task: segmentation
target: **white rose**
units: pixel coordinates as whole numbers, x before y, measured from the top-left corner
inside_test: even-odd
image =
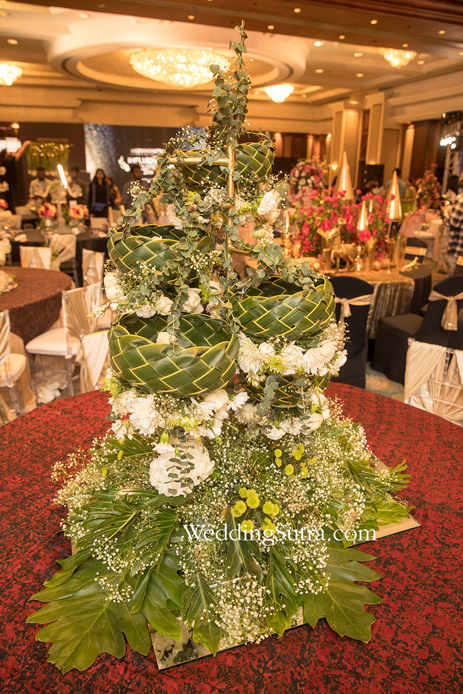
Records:
[[[156,308],[152,306],[146,305],[144,305],[135,311],[135,312],[138,317],[145,318],[151,318],[156,312]]]
[[[221,408],[215,412],[215,416],[214,423],[218,425],[218,420],[225,420],[228,416],[228,403]]]
[[[214,469],[215,465],[213,461],[211,461],[208,450],[198,441],[193,439],[189,439],[187,444],[188,446],[187,452],[194,457],[191,462],[195,465],[193,472],[189,473],[195,484],[197,484],[201,481],[206,479],[210,475]]]
[[[223,389],[216,389],[205,396],[203,400],[204,403],[207,403],[212,405],[215,411],[220,411],[226,404],[228,407],[229,400],[228,393]]]
[[[275,441],[280,439],[284,436],[286,432],[283,428],[276,428],[273,424],[270,428],[266,428],[263,433],[264,433],[266,437],[270,439]]]
[[[266,192],[261,201],[257,211],[259,215],[263,217],[271,224],[275,222],[279,215],[279,211],[278,206],[280,202],[280,195],[274,190]]]
[[[282,422],[280,426],[285,432],[294,436],[297,436],[300,432],[302,428],[302,423],[300,419],[295,419],[293,420],[287,419]]]
[[[165,444],[159,443],[154,446],[154,450],[162,456],[167,457],[167,458],[172,457],[175,452],[175,448],[169,444]]]
[[[275,355],[275,351],[274,346],[268,343],[262,343],[258,348],[263,360],[264,361],[268,361],[267,360]]]
[[[247,424],[254,420],[256,416],[257,407],[250,403],[246,403],[241,409],[236,412],[236,418],[239,422],[243,424]]]
[[[209,290],[214,294],[221,294],[222,292],[222,288],[219,282],[215,281],[216,280],[211,280],[209,284]]]
[[[302,366],[302,362],[304,351],[301,347],[297,346],[293,343],[291,343],[283,348],[280,355],[283,360],[285,365],[282,374],[285,375],[295,374],[297,369]]]
[[[157,337],[156,339],[156,343],[159,344],[170,344],[176,341],[176,339],[174,335],[170,335],[169,333],[165,332],[160,332]]]
[[[200,289],[188,288],[188,298],[183,307],[183,311],[190,313],[198,314],[203,312],[203,307],[201,303],[201,296],[200,298],[201,291]]]
[[[313,431],[319,428],[323,422],[323,415],[318,413],[313,413],[308,419],[305,423],[309,431]]]
[[[105,274],[104,281],[105,291],[108,301],[112,302],[116,302],[124,297],[124,291],[120,286],[118,282],[117,274],[112,272]]]
[[[171,299],[163,295],[156,302],[154,306],[157,313],[161,315],[168,315],[171,313],[171,309],[173,302]]]

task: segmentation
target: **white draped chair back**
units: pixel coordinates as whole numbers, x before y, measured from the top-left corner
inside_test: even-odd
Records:
[[[10,324],[9,311],[5,311],[0,314],[0,389],[8,388],[16,415],[17,416],[23,414],[25,410],[22,392],[18,389],[21,393],[20,400],[16,391],[16,385],[20,386],[19,380],[26,369],[27,361],[24,354],[11,353],[10,344]]]
[[[5,311],[0,314],[0,365],[4,364],[8,360],[10,352],[10,326],[9,311]]]
[[[76,360],[81,362],[80,389],[82,393],[95,389],[108,356],[108,330],[97,331],[97,325],[98,319],[89,316],[94,306],[99,305],[101,293],[101,283],[95,283],[82,288],[63,292],[63,314],[66,333],[71,337],[77,337],[82,345]]]
[[[20,259],[21,267],[51,270],[52,255],[52,251],[50,247],[41,247],[20,245]]]
[[[51,238],[50,246],[52,254],[51,269],[54,270],[59,271],[62,263],[75,259],[76,255],[76,237],[72,234],[54,234]]]
[[[6,262],[7,256],[9,256],[11,252],[11,244],[9,239],[7,238],[0,238],[0,265],[3,266],[7,263]]]
[[[90,285],[96,283],[102,283],[103,281],[105,253],[97,252],[85,249],[82,249],[82,264],[83,282],[84,286]]]
[[[463,423],[463,351],[450,349],[446,347],[411,340],[407,355],[405,379],[404,398],[406,403],[435,414],[453,422]]]

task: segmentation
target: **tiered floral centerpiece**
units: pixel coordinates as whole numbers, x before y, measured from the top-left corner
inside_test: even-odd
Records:
[[[435,173],[438,164],[432,164],[430,169],[425,172],[422,178],[416,180],[417,193],[419,204],[427,209],[434,207],[440,199],[442,193],[441,190],[441,185]]]
[[[36,637],[50,643],[49,660],[64,671],[88,668],[102,651],[123,657],[126,637],[131,647],[146,655],[151,645],[148,627],[172,639],[181,639],[180,620],[192,628],[193,638],[215,654],[221,648],[280,634],[302,619],[313,627],[324,616],[336,632],[368,642],[373,618],[363,607],[381,601],[364,586],[353,582],[378,580],[379,575],[360,563],[373,558],[348,546],[381,524],[402,518],[409,510],[388,495],[405,484],[404,465],[377,473],[362,428],[341,416],[339,403],[329,401],[323,393],[330,377],[345,360],[342,328],[334,322],[334,298],[328,278],[283,259],[280,245],[273,243],[271,222],[283,201],[271,176],[272,142],[245,131],[249,82],[244,61],[246,33],[239,26],[240,41],[230,44],[237,57],[229,74],[212,65],[216,85],[211,106],[213,122],[204,141],[187,130],[170,144],[159,161],[160,171],[149,190],[141,192],[110,238],[109,248],[113,269],[105,275],[106,295],[117,315],[110,333],[111,372],[105,385],[110,394],[112,426],[108,434],[89,451],[77,452],[55,467],[55,478],[66,480],[56,499],[70,511],[62,526],[77,550],[33,600],[49,603],[29,618],[28,622],[47,624]],[[135,226],[145,204],[162,193],[175,226]],[[241,217],[260,208],[261,213],[258,245],[245,249],[237,236]],[[257,269],[240,281],[233,271],[231,255],[239,249],[257,259]]]
[[[291,170],[288,179],[289,184],[293,195],[301,195],[303,191],[320,190],[324,188],[324,180],[329,168],[328,163],[324,160],[322,161],[316,157],[305,159],[300,159]]]

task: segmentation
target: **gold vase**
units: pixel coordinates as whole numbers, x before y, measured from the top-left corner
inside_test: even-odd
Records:
[[[363,256],[363,271],[368,273],[373,271],[373,265],[375,258],[375,244],[370,247],[365,244]]]

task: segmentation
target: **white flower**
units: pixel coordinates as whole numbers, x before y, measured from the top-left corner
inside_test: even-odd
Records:
[[[236,412],[235,416],[239,423],[244,424],[248,424],[256,418],[256,413],[257,407],[251,403],[247,403],[240,409]]]
[[[238,333],[238,337],[240,345],[238,356],[238,364],[242,371],[251,375],[257,375],[260,373],[262,364],[266,361],[266,357],[262,350],[261,350],[246,336],[242,333]]]
[[[285,432],[294,436],[297,436],[300,432],[302,428],[302,423],[300,419],[297,418],[292,420],[291,419],[287,419],[281,422],[280,426]]]
[[[124,292],[118,282],[117,273],[111,272],[105,274],[104,281],[105,291],[108,301],[112,302],[116,302],[124,297]]]
[[[170,204],[172,205],[168,205],[167,210],[167,215],[169,219],[170,224],[172,224],[176,229],[181,230],[183,229],[184,224],[182,220],[175,214],[174,205]]]
[[[152,306],[148,305],[144,305],[136,310],[135,312],[138,317],[145,318],[150,318],[154,315],[156,314],[156,308]]]
[[[94,305],[92,311],[91,316],[97,318],[103,317],[108,307],[108,306],[107,302],[106,304],[100,306],[98,305]]]
[[[132,411],[132,408],[136,400],[137,400],[138,394],[133,388],[122,393],[115,398],[114,399],[112,405],[112,412],[118,416],[123,416],[127,414]]]
[[[166,332],[159,332],[155,342],[158,344],[170,344],[176,341],[176,340],[175,336],[170,334]]]
[[[203,312],[203,307],[201,301],[201,289],[189,288],[188,291],[188,298],[183,307],[183,311],[190,313],[198,314]]]
[[[164,428],[165,422],[163,418],[156,409],[154,403],[154,397],[152,394],[145,397],[137,397],[132,406],[132,413],[129,418],[132,424],[142,435],[149,436],[153,435],[157,428]]]
[[[295,374],[297,369],[302,366],[302,361],[304,353],[304,350],[300,347],[291,342],[282,349],[280,355],[284,362],[284,368],[281,374],[286,375]]]
[[[223,389],[217,389],[207,394],[204,398],[202,402],[211,405],[216,412],[222,409],[226,404],[228,407],[229,400],[228,393]]]
[[[168,315],[171,313],[171,309],[173,302],[171,299],[163,295],[156,301],[154,306],[157,313],[161,315]]]
[[[161,452],[161,454],[150,463],[150,483],[156,488],[159,493],[169,495],[181,495],[185,496],[191,492],[191,486],[180,487],[181,478],[173,480],[168,476],[173,463],[169,460],[174,457],[175,450],[171,445],[166,445]],[[186,443],[185,453],[193,457],[189,462],[193,464],[194,468],[187,474],[192,480],[194,485],[198,484],[212,473],[215,464],[210,458],[208,451],[200,442],[190,436]]]
[[[257,211],[260,217],[264,217],[269,224],[273,224],[279,216],[279,211],[278,207],[280,202],[280,196],[277,191],[273,190],[266,192],[261,201]]]
[[[307,350],[303,356],[303,362],[304,370],[308,373],[324,375],[322,372],[326,364],[330,362],[336,352],[337,348],[335,344],[331,342],[325,341],[318,346]]]
[[[218,309],[218,304],[214,304],[210,302],[209,302],[206,307],[206,311],[211,317],[215,319],[219,319],[221,318],[220,313]]]
[[[263,431],[264,435],[268,438],[275,441],[280,439],[284,436],[286,432],[283,428],[277,428],[273,425],[272,424],[269,428],[265,428]]]
[[[313,431],[319,428],[323,422],[324,420],[323,415],[318,413],[314,413],[305,421],[305,425],[308,430],[309,431]]]
[[[339,355],[338,359],[334,362],[334,366],[337,372],[346,362],[347,360],[347,353],[344,349]]]
[[[236,411],[243,407],[249,398],[248,393],[243,391],[237,394],[231,399],[229,403],[229,407],[232,411]]]
[[[262,356],[262,358],[264,362],[266,361],[275,355],[275,350],[273,345],[269,343],[261,343],[258,348],[258,349]]]
[[[116,438],[119,442],[123,442],[127,438],[131,438],[133,433],[133,428],[129,420],[116,420],[112,425],[112,430],[114,433]]]
[[[219,282],[215,281],[216,280],[211,280],[209,284],[209,289],[212,294],[221,294],[223,290]]]
[[[156,452],[160,454],[160,455],[168,458],[169,456],[172,457],[175,452],[175,449],[172,445],[168,444],[158,443],[153,447]]]
[[[224,406],[215,412],[214,423],[216,425],[218,425],[218,421],[221,420],[225,420],[228,416],[228,401]]]
[[[274,233],[272,228],[267,224],[265,224],[260,227],[256,227],[250,236],[259,240],[262,246],[266,247],[272,245],[274,238]]]

